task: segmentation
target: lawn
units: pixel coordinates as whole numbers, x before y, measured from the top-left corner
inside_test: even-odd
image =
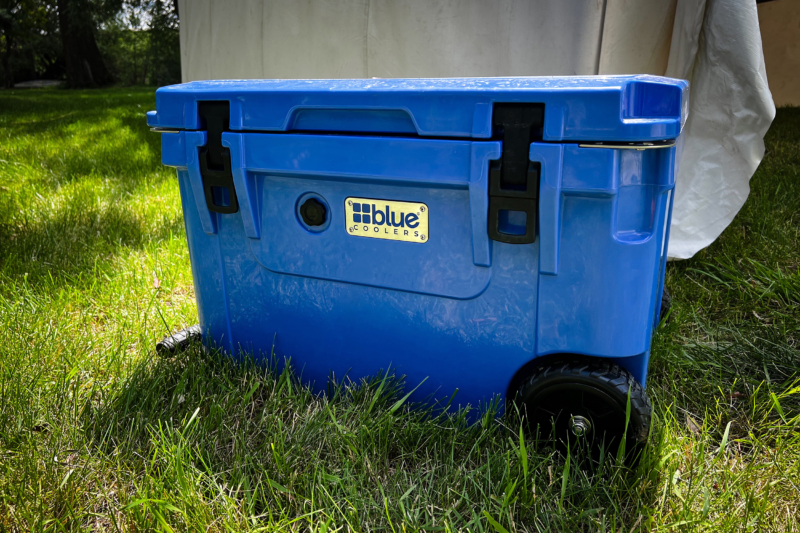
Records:
[[[389,379],[341,387],[332,398],[314,397],[292,374],[249,362],[238,365],[195,349],[169,359],[155,356],[154,345],[166,332],[195,324],[197,319],[175,170],[160,166],[160,139],[145,126],[145,112],[154,108],[154,92],[148,89],[116,89],[99,91],[0,91],[0,531],[80,530],[353,531],[800,531],[800,122],[800,108],[781,109],[767,137],[767,154],[751,183],[753,191],[742,211],[717,242],[689,261],[669,264],[666,282],[675,299],[671,320],[655,335],[648,391],[654,405],[655,427],[643,459],[635,471],[608,462],[599,468],[585,468],[525,438],[515,417],[467,424],[463,413],[439,417],[402,404],[401,382]]]

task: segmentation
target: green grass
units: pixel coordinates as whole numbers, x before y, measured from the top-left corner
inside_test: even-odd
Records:
[[[655,338],[648,391],[654,403],[656,423],[647,452],[635,473],[610,461],[595,469],[584,469],[521,436],[516,417],[467,425],[463,412],[445,417],[406,408],[398,381],[386,378],[340,388],[332,398],[315,397],[290,374],[193,350],[174,358],[156,358],[153,345],[169,328],[178,329],[197,322],[177,184],[172,169],[161,167],[159,137],[146,129],[144,112],[155,107],[153,93],[139,88],[98,91],[0,91],[0,531],[151,530],[434,531],[800,531],[800,141],[800,109],[781,109],[767,137],[767,156],[752,181],[753,192],[739,216],[716,243],[691,260],[670,265],[666,280],[675,300],[672,319]]]

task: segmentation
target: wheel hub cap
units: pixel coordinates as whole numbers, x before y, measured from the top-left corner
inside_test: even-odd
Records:
[[[570,419],[569,426],[572,433],[578,437],[582,437],[586,435],[591,429],[591,422],[586,418],[582,416],[572,416]]]

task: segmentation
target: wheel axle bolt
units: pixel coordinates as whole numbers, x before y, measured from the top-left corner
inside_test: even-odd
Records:
[[[570,429],[575,436],[581,437],[585,436],[591,429],[591,422],[586,418],[582,416],[571,416],[569,424]]]

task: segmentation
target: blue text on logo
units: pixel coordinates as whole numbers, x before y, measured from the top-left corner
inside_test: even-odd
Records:
[[[387,204],[384,210],[377,209],[376,204],[362,203],[353,203],[353,223],[371,223],[380,226],[402,227],[415,228],[419,226],[418,215],[414,213],[399,213],[391,211]]]

